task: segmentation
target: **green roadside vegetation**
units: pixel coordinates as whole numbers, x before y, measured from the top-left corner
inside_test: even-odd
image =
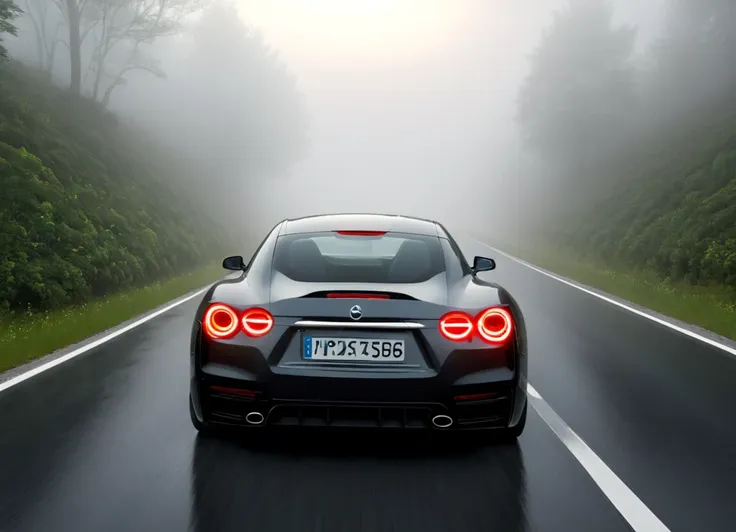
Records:
[[[49,83],[42,74],[16,63],[5,62],[0,78],[0,250],[0,372],[91,336],[225,275],[220,265],[211,266],[212,258],[221,258],[224,245],[215,222],[198,213],[188,192],[176,183],[176,165],[94,101],[74,98],[66,91]]]
[[[556,250],[537,248],[533,250],[517,248],[507,245],[498,245],[501,249],[521,259],[559,275],[668,316],[703,328],[728,338],[736,340],[736,292],[731,288],[720,285],[695,285],[682,281],[678,282],[664,279],[652,270],[632,270],[624,268],[614,268],[599,261]]]
[[[642,166],[641,173],[634,178],[612,178],[616,185],[612,193],[586,211],[575,210],[574,217],[556,225],[558,232],[543,245],[513,250],[518,257],[551,271],[675,318],[736,340],[736,126],[736,119],[726,118],[726,125],[703,127],[698,136],[689,136],[660,155],[658,160]]]
[[[281,175],[301,156],[307,136],[303,102],[289,69],[257,30],[246,24],[229,2],[155,1],[143,13],[135,0],[116,1],[116,16],[108,17],[109,1],[67,2],[0,0],[0,372],[105,330],[172,299],[223,277],[226,272],[212,262],[229,254],[247,251],[254,229],[242,219],[253,203],[250,193],[253,183],[270,175]],[[226,74],[227,88],[216,81]],[[144,80],[147,75],[159,78],[154,83]]]
[[[194,208],[193,198],[181,185],[176,166],[140,134],[121,124],[116,117],[94,101],[77,98],[48,82],[42,74],[16,63],[6,63],[0,76],[0,214],[0,312],[11,315],[19,312],[52,310],[78,305],[107,294],[133,289],[183,274],[209,263],[223,246],[214,222]]]
[[[616,185],[610,194],[587,211],[575,210],[569,218],[554,226],[557,231],[541,246],[530,246],[508,251],[538,266],[672,317],[736,340],[736,126],[736,119],[728,117],[717,126],[702,127],[698,136],[688,136],[659,155],[659,159],[641,167],[641,173],[633,178],[612,178]]]
[[[10,369],[99,333],[197,289],[201,288],[224,277],[226,273],[219,262],[170,279],[87,302],[79,306],[40,313],[30,313],[0,320],[0,372]]]
[[[666,1],[666,21],[661,35],[636,54],[637,29],[615,23],[611,3],[597,0],[588,3],[571,2],[559,13],[535,50],[530,71],[519,95],[519,122],[527,145],[543,164],[544,178],[533,185],[545,209],[530,232],[536,236],[510,246],[498,241],[497,247],[548,270],[654,310],[736,340],[736,98],[736,19],[729,17],[730,3],[719,0]]]

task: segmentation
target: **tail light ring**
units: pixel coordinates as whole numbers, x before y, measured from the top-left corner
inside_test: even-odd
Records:
[[[208,307],[203,317],[202,323],[205,334],[211,339],[220,340],[232,338],[240,331],[239,319],[236,311],[229,306],[221,303],[214,303]],[[229,321],[228,326],[222,323],[217,321],[218,316],[226,316]]]
[[[462,311],[452,311],[447,313],[440,318],[438,328],[443,337],[454,342],[471,341],[475,334],[486,343],[497,345],[507,342],[513,334],[514,328],[514,320],[512,314],[505,306],[495,306],[486,309],[477,314],[475,318]],[[500,317],[503,321],[502,325],[494,330],[486,326],[484,322],[490,317]],[[454,319],[454,323],[447,322]]]
[[[248,337],[257,338],[267,335],[273,328],[274,324],[274,319],[270,312],[262,308],[249,308],[244,311],[241,317],[241,329]],[[255,327],[253,325],[261,326],[261,328]]]
[[[442,336],[451,341],[457,342],[468,341],[471,339],[475,329],[475,324],[473,318],[467,313],[460,311],[453,311],[445,314],[439,321],[439,329]],[[455,320],[455,323],[446,323],[450,320]]]
[[[500,344],[504,343],[510,338],[513,333],[514,325],[513,317],[508,309],[504,307],[497,306],[486,309],[478,314],[476,318],[476,329],[480,338],[487,343],[496,344]],[[492,317],[500,317],[503,321],[502,327],[497,331],[491,331],[484,325],[484,321]]]

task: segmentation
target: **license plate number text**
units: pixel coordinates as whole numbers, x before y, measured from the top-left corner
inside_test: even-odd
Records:
[[[405,349],[404,340],[386,339],[380,339],[332,338],[304,336],[303,347],[303,358],[313,360],[360,361],[403,361],[405,357]]]

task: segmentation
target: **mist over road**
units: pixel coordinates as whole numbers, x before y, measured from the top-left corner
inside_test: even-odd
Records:
[[[468,238],[461,238],[466,256],[489,255],[497,259],[498,269],[483,276],[505,284],[525,312],[530,345],[529,380],[544,400],[533,399],[527,427],[517,444],[474,448],[418,438],[360,440],[350,437],[316,441],[274,441],[267,447],[246,448],[236,442],[198,439],[187,414],[189,331],[197,297],[68,362],[0,392],[0,420],[7,429],[0,432],[0,531],[213,531],[220,530],[299,531],[423,531],[610,531],[643,530],[636,522],[629,524],[614,506],[624,495],[614,490],[612,502],[538,412],[539,404],[549,404],[671,531],[729,531],[736,516],[729,495],[736,492],[736,473],[733,460],[736,429],[725,423],[736,407],[736,360],[718,350],[565,285],[509,259]]]

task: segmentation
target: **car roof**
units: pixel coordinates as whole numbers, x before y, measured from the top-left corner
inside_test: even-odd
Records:
[[[343,214],[323,214],[285,220],[280,232],[281,235],[329,231],[376,231],[399,232],[430,236],[438,236],[445,233],[435,221],[409,216],[382,214],[358,213],[345,213]]]

